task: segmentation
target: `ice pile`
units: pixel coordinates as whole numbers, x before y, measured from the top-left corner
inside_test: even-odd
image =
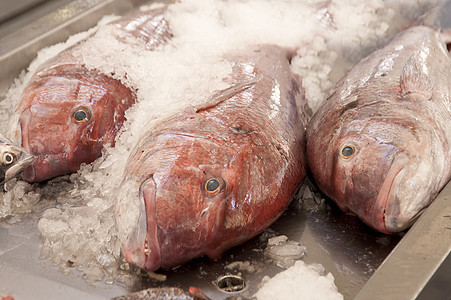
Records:
[[[31,185],[25,182],[14,179],[5,184],[4,189],[6,190],[0,194],[0,220],[8,218],[8,222],[14,222],[20,219],[20,216],[31,212],[35,210],[38,203],[40,199],[39,193],[33,190]]]
[[[326,299],[331,300],[344,298],[339,292],[334,282],[334,278],[331,273],[327,273],[321,265],[316,264],[306,265],[303,261],[299,260],[291,267],[284,271],[279,273],[272,278],[265,276],[262,280],[260,288],[254,296],[259,300],[263,300],[268,299],[273,300],[282,299],[286,300],[293,299],[300,299],[321,300]]]
[[[58,205],[45,211],[38,223],[38,227],[42,234],[41,257],[46,258],[59,265],[63,273],[71,273],[74,268],[81,272],[81,276],[91,282],[99,280],[103,280],[108,283],[115,282],[127,286],[133,284],[136,277],[137,271],[120,257],[120,246],[116,232],[114,214],[114,201],[113,192],[116,186],[103,186],[103,182],[97,179],[101,176],[107,179],[108,175],[99,170],[101,159],[90,165],[84,165],[77,174],[71,175],[64,185],[71,186],[66,192],[55,196]]]
[[[114,206],[119,190],[124,195],[130,187],[121,187],[121,178],[129,153],[144,131],[150,128],[167,115],[202,104],[216,91],[228,86],[221,80],[229,74],[231,68],[222,58],[225,52],[251,44],[271,43],[297,50],[297,55],[292,61],[293,70],[303,79],[303,86],[313,114],[335,83],[348,68],[412,18],[434,0],[407,1],[313,0],[306,1],[290,0],[254,0],[240,1],[185,0],[170,4],[167,19],[174,36],[170,42],[153,51],[146,50],[135,43],[125,44],[110,36],[115,27],[106,24],[116,17],[105,17],[97,27],[71,37],[67,42],[41,50],[37,58],[15,83],[0,105],[0,117],[0,131],[5,132],[16,129],[17,120],[5,121],[12,115],[22,90],[38,66],[50,57],[89,36],[90,40],[73,53],[85,62],[86,66],[114,76],[136,91],[139,102],[126,112],[127,121],[114,149],[105,149],[103,157],[91,165],[82,167],[79,173],[48,183],[49,187],[31,186],[19,181],[11,182],[7,193],[1,194],[0,218],[13,214],[19,202],[35,204],[41,198],[52,199],[56,205],[44,213],[39,225],[42,235],[42,256],[60,264],[66,271],[73,267],[80,269],[88,280],[118,281],[126,285],[133,280],[127,274],[128,265],[122,262],[114,218]],[[285,272],[299,272],[319,281],[330,281],[331,275],[323,276],[299,261]],[[302,246],[288,243],[288,248],[295,251],[297,258],[302,252]],[[272,250],[277,256],[281,250],[274,244]],[[162,4],[156,4],[142,8],[149,9]],[[401,9],[410,13],[403,17]]]

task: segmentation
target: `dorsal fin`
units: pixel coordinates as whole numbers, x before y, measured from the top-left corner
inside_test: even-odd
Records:
[[[234,85],[228,88],[219,91],[212,95],[206,103],[202,106],[194,108],[196,113],[207,110],[211,108],[216,106],[226,100],[236,95],[253,86],[257,83],[260,78],[253,78],[253,79],[240,83]]]
[[[420,53],[416,53],[409,58],[406,62],[402,70],[400,81],[401,91],[403,98],[420,97],[428,100],[432,98],[433,90],[432,84],[429,79],[428,75],[428,71],[423,58],[419,58]]]

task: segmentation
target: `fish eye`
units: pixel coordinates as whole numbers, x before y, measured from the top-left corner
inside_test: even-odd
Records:
[[[72,114],[72,118],[75,123],[81,123],[88,122],[91,118],[91,113],[89,109],[90,108],[84,107],[79,107],[81,108],[77,108]]]
[[[344,159],[348,159],[354,155],[356,151],[356,149],[354,145],[350,144],[344,144],[341,148],[340,152],[340,156]]]
[[[14,155],[10,153],[5,153],[3,156],[3,160],[4,164],[8,165],[14,162]]]
[[[204,187],[205,191],[210,194],[216,194],[220,189],[221,185],[220,181],[216,178],[211,178],[207,180]]]

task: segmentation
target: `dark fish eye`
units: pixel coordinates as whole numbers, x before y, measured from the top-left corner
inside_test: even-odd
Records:
[[[84,107],[78,109],[73,112],[72,118],[75,123],[81,123],[89,121],[91,118],[91,114],[89,109]]]
[[[342,155],[346,157],[347,157],[353,154],[354,150],[352,147],[348,146],[347,146],[343,148],[342,151]]]
[[[340,153],[342,158],[347,159],[351,157],[355,152],[355,147],[352,145],[346,144],[342,146],[341,151]]]
[[[9,164],[13,163],[14,159],[14,155],[10,153],[5,153],[3,156],[3,160],[5,164],[9,165]]]
[[[220,188],[221,185],[219,180],[215,178],[212,178],[208,180],[207,181],[205,184],[205,191],[210,194],[214,194],[218,192]]]

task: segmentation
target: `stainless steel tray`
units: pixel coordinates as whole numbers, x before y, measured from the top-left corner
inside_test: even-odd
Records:
[[[162,272],[168,277],[163,283],[144,277],[137,285],[127,289],[119,285],[100,282],[89,283],[82,278],[77,270],[64,274],[48,260],[39,260],[40,236],[36,225],[42,212],[34,212],[18,224],[0,224],[0,295],[12,295],[17,299],[106,299],[148,287],[175,286],[187,289],[190,285],[202,288],[207,295],[214,299],[222,299],[236,295],[250,296],[255,292],[264,276],[272,276],[283,270],[270,261],[264,253],[268,236],[285,234],[291,241],[296,241],[307,247],[307,253],[303,260],[307,263],[321,263],[335,278],[335,284],[346,299],[353,299],[357,294],[357,299],[411,299],[417,296],[449,254],[451,246],[451,188],[450,184],[404,238],[380,234],[371,230],[360,222],[356,217],[340,212],[336,206],[328,201],[320,201],[303,193],[306,186],[314,187],[308,182],[301,190],[299,195],[304,195],[303,200],[295,199],[285,214],[262,235],[225,253],[220,259],[213,261],[206,258],[199,258],[172,271]],[[31,61],[42,47],[66,40],[68,36],[93,26],[103,15],[112,13],[123,14],[149,1],[125,0],[95,0],[87,1],[77,0],[43,17],[0,39],[0,98],[14,79]],[[218,287],[218,279],[226,275],[239,275],[247,285],[242,291],[235,293],[225,292]],[[238,263],[234,268],[229,264],[238,261],[251,263],[255,270],[240,270]]]

